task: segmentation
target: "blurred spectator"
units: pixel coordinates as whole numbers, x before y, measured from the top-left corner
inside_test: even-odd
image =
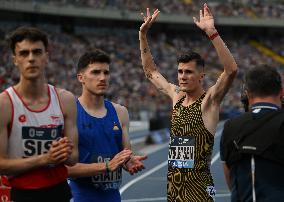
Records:
[[[46,71],[46,76],[51,84],[67,89],[78,95],[80,91],[78,83],[76,79],[75,67],[80,54],[87,49],[95,48],[100,48],[111,54],[112,61],[111,68],[111,83],[107,98],[126,106],[129,110],[130,118],[133,120],[141,119],[141,116],[150,118],[167,115],[172,107],[169,99],[165,96],[159,94],[153,86],[146,80],[141,67],[140,56],[137,39],[137,30],[116,28],[116,32],[113,32],[113,27],[103,28],[75,27],[75,34],[71,34],[60,32],[60,26],[41,24],[41,28],[43,28],[50,34],[51,42],[49,49],[50,55],[50,61]],[[213,49],[213,46],[209,45],[207,39],[194,34],[189,31],[185,31],[181,33],[163,32],[151,33],[151,47],[153,55],[161,73],[171,82],[175,84],[177,76],[176,67],[176,55],[178,51],[190,49],[200,52],[207,62],[206,65],[206,78],[204,83],[206,88],[212,85],[217,78],[221,71],[221,66],[217,59],[216,53]],[[262,63],[267,63],[273,66],[281,66],[269,57],[262,54],[248,42],[245,36],[237,39],[230,36],[225,35],[225,40],[236,60],[239,67],[239,74],[228,94],[226,96],[222,105],[222,113],[229,115],[234,115],[239,113],[241,108],[240,97],[240,89],[243,70]],[[4,35],[15,26],[11,24],[1,24],[0,47],[0,88],[1,91],[13,84],[20,78],[12,63],[11,55],[7,50],[5,43]],[[277,46],[280,41],[284,41],[284,37],[280,38],[264,37],[261,41],[272,49],[281,54],[282,49]],[[196,40],[189,40],[189,38],[193,38]]]
[[[193,16],[193,13],[198,13],[201,6],[204,2],[197,0],[143,0],[145,1],[137,0],[5,0],[7,1],[18,2],[16,1],[25,2],[32,2],[34,7],[41,3],[49,4],[57,6],[65,6],[67,5],[77,7],[82,7],[100,9],[112,9],[124,11],[132,11],[139,12],[147,7],[153,9],[158,8],[162,13],[184,15],[188,15]],[[226,17],[231,16],[253,18],[284,18],[284,0],[213,0],[208,3],[212,9],[212,12],[217,16],[224,16]]]

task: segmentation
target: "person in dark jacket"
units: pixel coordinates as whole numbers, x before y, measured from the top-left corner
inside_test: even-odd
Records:
[[[275,68],[265,65],[261,65],[250,69],[246,72],[244,82],[244,89],[247,99],[241,98],[247,101],[248,107],[248,111],[236,118],[230,119],[225,123],[220,146],[221,159],[224,163],[224,170],[225,176],[228,186],[231,191],[231,202],[239,201],[244,202],[258,201],[259,202],[274,202],[283,201],[284,197],[284,174],[283,170],[284,162],[284,111],[281,106],[283,95],[281,77]]]

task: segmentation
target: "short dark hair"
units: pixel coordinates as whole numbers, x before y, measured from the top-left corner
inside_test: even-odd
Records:
[[[34,42],[41,41],[43,44],[45,48],[46,51],[48,47],[48,38],[46,33],[39,29],[34,27],[28,27],[24,26],[18,28],[9,34],[8,39],[9,45],[14,55],[15,53],[15,49],[16,43],[20,42],[24,40],[28,40]]]
[[[95,49],[89,52],[84,53],[79,59],[79,61],[77,67],[77,73],[78,73],[85,69],[90,64],[97,62],[101,63],[105,63],[110,64],[110,56],[105,52],[99,49]]]
[[[177,56],[177,61],[178,65],[180,63],[187,63],[191,61],[195,61],[197,66],[202,67],[203,72],[204,70],[205,62],[203,58],[197,53],[192,51],[186,51],[188,52],[183,52],[179,53],[178,58]]]
[[[277,69],[268,65],[264,64],[265,65],[260,65],[249,69],[246,73],[244,77],[244,81],[245,89],[253,96],[258,96],[262,97],[265,96],[275,96],[279,94],[282,90],[282,85],[281,76],[277,70]]]

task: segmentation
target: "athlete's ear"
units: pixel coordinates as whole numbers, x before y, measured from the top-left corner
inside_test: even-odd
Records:
[[[82,73],[78,73],[77,76],[77,80],[81,83],[83,83],[83,77]]]
[[[205,73],[200,73],[200,77],[199,82],[200,82],[204,79],[205,75]]]
[[[15,55],[13,53],[12,59],[15,66],[17,67],[17,59]]]
[[[47,50],[46,55],[46,65],[49,61],[49,52]]]

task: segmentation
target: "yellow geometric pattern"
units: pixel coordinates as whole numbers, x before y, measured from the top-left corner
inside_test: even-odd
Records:
[[[202,119],[201,106],[202,99],[204,98],[205,94],[204,94],[195,102],[187,107],[182,106],[185,97],[181,98],[174,107],[171,120],[171,137],[178,136],[193,136],[195,139],[194,168],[168,168],[168,175],[167,196],[168,202],[214,202],[213,198],[207,193],[208,186],[214,186],[213,180],[210,171],[211,156],[214,142],[214,137],[205,127]]]

